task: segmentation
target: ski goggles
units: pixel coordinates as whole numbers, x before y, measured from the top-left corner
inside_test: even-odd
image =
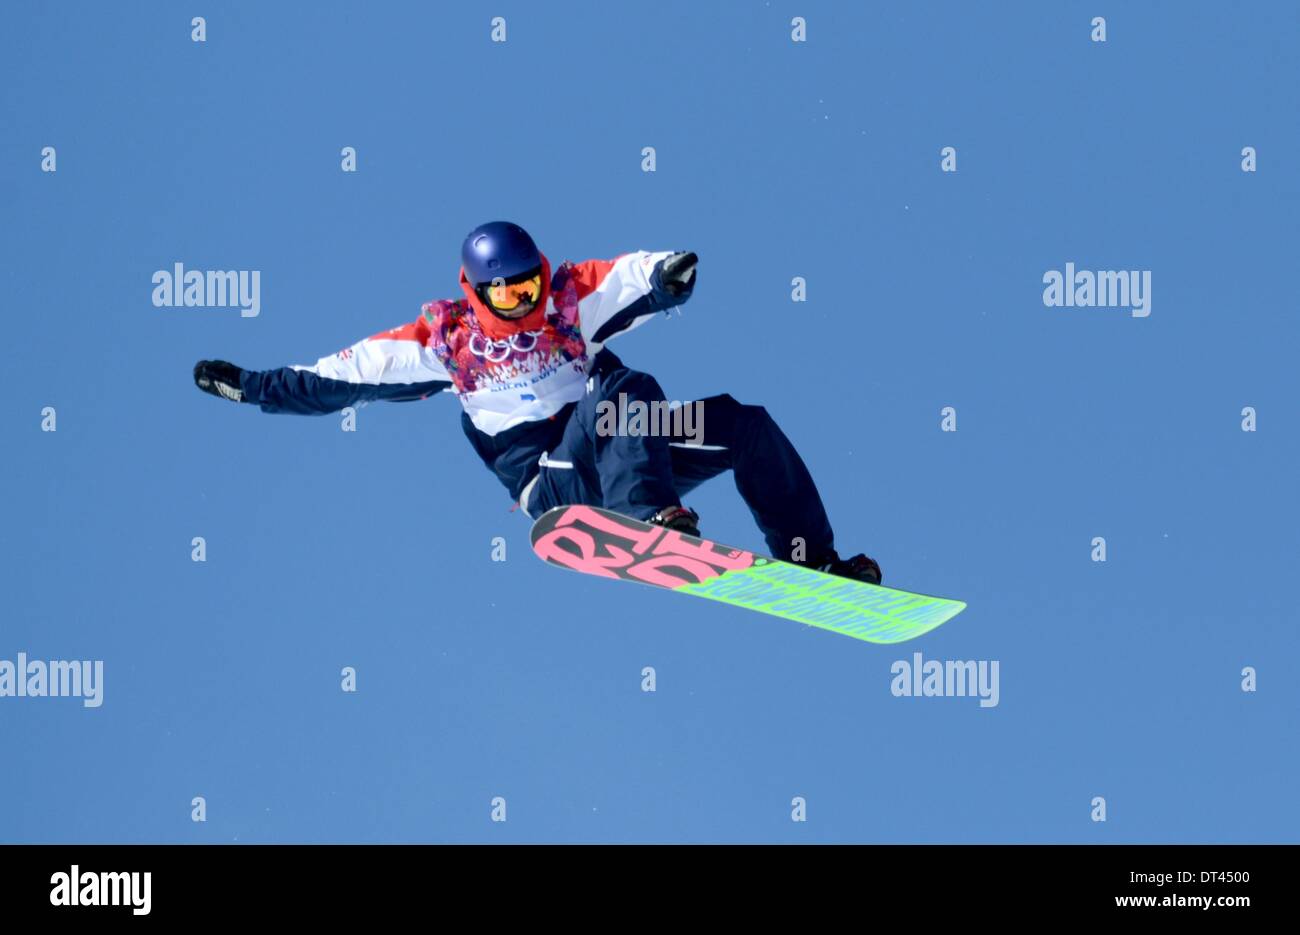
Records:
[[[482,285],[480,295],[495,311],[508,316],[521,316],[531,311],[536,305],[542,293],[542,277],[540,270],[530,276],[509,282],[496,281]]]

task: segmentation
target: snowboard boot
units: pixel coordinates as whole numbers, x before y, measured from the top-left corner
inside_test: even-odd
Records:
[[[882,573],[878,564],[872,559],[861,553],[848,559],[842,559],[835,555],[830,560],[812,565],[816,570],[843,577],[879,586],[882,580]]]
[[[698,525],[699,519],[698,515],[694,510],[678,505],[673,505],[662,509],[646,521],[651,524],[663,526],[697,538],[701,535]]]

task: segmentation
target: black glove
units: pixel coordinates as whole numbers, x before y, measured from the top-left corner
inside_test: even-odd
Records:
[[[665,259],[660,272],[660,279],[664,289],[671,295],[678,296],[689,290],[692,286],[698,257],[694,252],[679,252]]]
[[[241,377],[244,372],[240,367],[225,361],[212,361],[202,360],[195,365],[193,373],[196,386],[206,393],[236,402],[244,402],[241,384]]]

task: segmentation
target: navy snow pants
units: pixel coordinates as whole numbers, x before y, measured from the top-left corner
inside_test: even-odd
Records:
[[[741,404],[726,394],[684,404],[695,408],[694,426],[681,419],[673,420],[670,435],[598,431],[599,404],[606,402],[606,412],[622,403],[666,401],[662,390],[653,376],[627,368],[614,354],[602,348],[594,360],[585,396],[575,405],[558,444],[539,461],[539,473],[521,497],[521,505],[534,520],[553,506],[580,504],[600,506],[644,521],[666,506],[677,505],[689,491],[730,468],[739,493],[751,511],[773,557],[789,559],[796,537],[804,541],[807,561],[815,561],[833,552],[833,531],[811,476],[796,449],[763,407]]]

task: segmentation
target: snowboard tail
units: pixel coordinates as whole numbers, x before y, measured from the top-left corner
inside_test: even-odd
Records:
[[[597,507],[576,505],[552,508],[535,522],[530,536],[535,553],[546,562],[592,575],[636,582],[738,606],[814,626],[873,643],[897,643],[920,636],[946,622],[965,608],[964,602],[908,592],[843,578],[653,525]]]

